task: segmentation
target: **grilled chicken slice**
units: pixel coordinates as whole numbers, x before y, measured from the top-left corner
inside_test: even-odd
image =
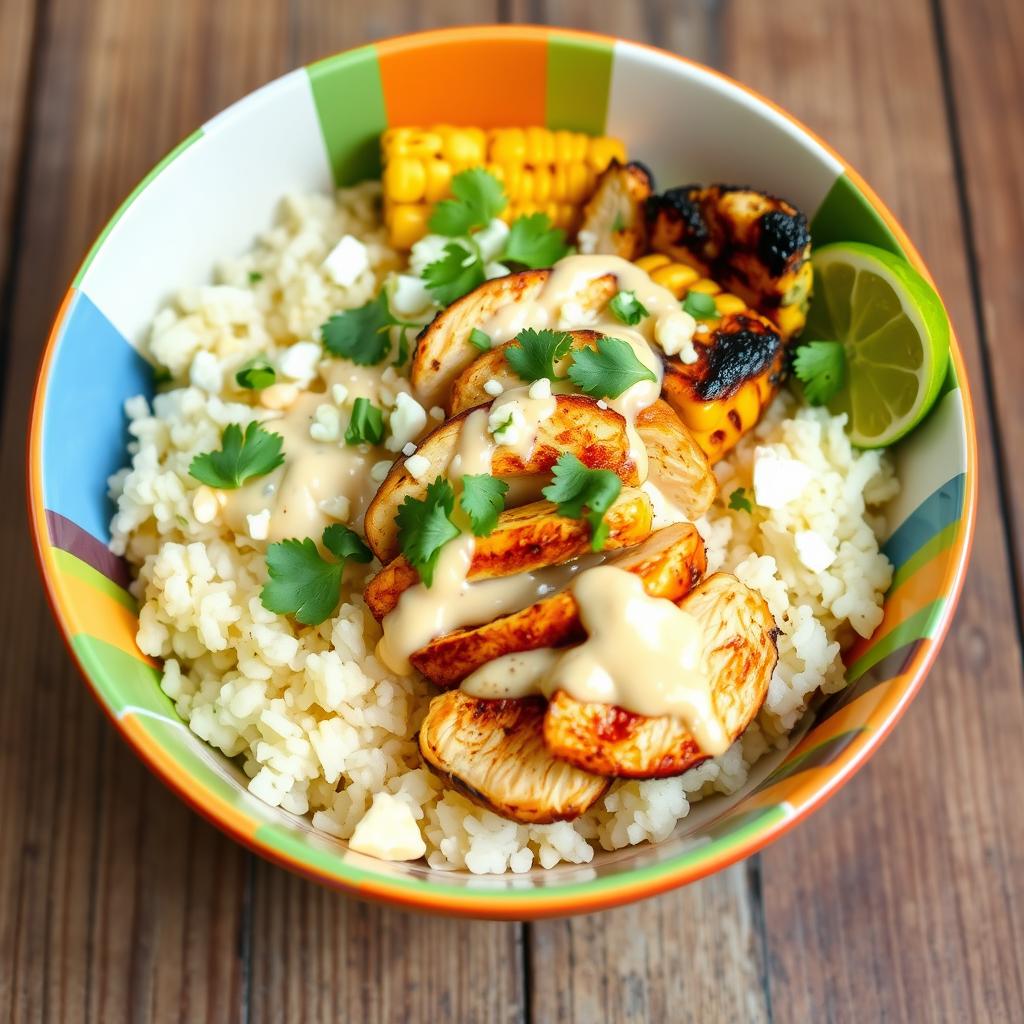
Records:
[[[786,201],[751,189],[719,185],[704,187],[689,185],[669,190],[646,201],[646,218],[650,249],[694,266],[776,323],[786,340],[799,333],[805,320],[812,279],[809,257],[811,241],[807,221],[803,214]]]
[[[689,365],[675,358],[666,358],[662,393],[713,464],[731,450],[741,437],[754,426],[776,393],[784,377],[784,347],[777,331],[761,318],[742,314],[725,314],[708,334],[695,336],[694,344],[699,360]]]
[[[542,726],[546,704],[540,697],[517,700],[484,700],[453,690],[433,698],[419,732],[419,747],[424,762],[436,773],[475,802],[506,817],[525,823],[548,823],[577,818],[606,792],[611,781],[576,768],[552,756],[544,744]]]
[[[595,191],[585,207],[577,239],[581,253],[611,254],[633,261],[646,250],[645,204],[653,191],[653,179],[648,169],[638,162],[623,164],[613,160],[599,178]]]
[[[508,576],[562,563],[590,551],[590,525],[584,520],[571,519],[558,514],[554,504],[543,500],[503,511],[496,527],[489,536],[476,538],[468,578],[474,580]],[[630,547],[643,541],[651,532],[652,510],[648,496],[637,489],[625,488],[605,516],[610,530],[605,543],[606,550]],[[419,582],[418,573],[401,554],[380,571],[368,584],[364,592],[364,598],[371,612],[378,621],[395,608],[403,591]]]
[[[419,335],[411,366],[410,377],[415,397],[426,407],[442,405],[446,402],[451,384],[456,376],[479,355],[479,350],[468,341],[472,329],[483,327],[490,318],[511,305],[525,305],[537,299],[547,282],[551,271],[542,269],[524,271],[487,281],[437,314]],[[617,292],[616,276],[610,274],[586,282],[579,294],[564,298],[577,302],[585,309],[601,309]]]
[[[701,665],[711,680],[714,707],[733,742],[742,734],[762,707],[777,659],[776,625],[763,598],[729,574],[717,573],[706,579],[678,604],[699,621],[705,639]],[[551,753],[582,769],[599,774],[635,778],[655,778],[677,775],[708,758],[680,719],[670,716],[644,717],[610,705],[577,702],[563,691],[557,691],[548,705],[544,723],[544,736]]]
[[[410,661],[423,675],[442,688],[454,687],[479,667],[503,655],[548,647],[556,647],[580,640],[585,636],[574,597],[570,591],[564,589],[520,611],[475,628],[461,629],[434,640],[411,655]],[[704,544],[697,530],[689,524],[678,524],[659,530],[638,546],[617,556],[610,563],[642,577],[647,594],[672,600],[682,598],[707,571]]]
[[[571,452],[590,468],[605,468],[616,472],[628,487],[639,484],[637,468],[630,456],[625,422],[619,414],[610,409],[602,409],[593,398],[577,395],[556,395],[554,415],[539,424],[535,445],[527,458],[523,458],[512,448],[500,445],[494,449],[490,472],[495,477],[518,477],[549,472],[561,454]],[[441,424],[422,442],[416,454],[428,460],[430,467],[418,480],[405,469],[406,458],[397,459],[366,510],[365,535],[372,552],[386,565],[399,554],[397,512],[406,497],[423,498],[428,483],[446,472],[452,459],[457,454],[461,427],[474,410],[467,410]]]

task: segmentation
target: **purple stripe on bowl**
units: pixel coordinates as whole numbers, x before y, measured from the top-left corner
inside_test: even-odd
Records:
[[[98,571],[119,586],[127,589],[130,582],[130,575],[125,561],[111,552],[104,544],[69,519],[49,509],[45,513],[50,540],[53,546],[68,552]]]

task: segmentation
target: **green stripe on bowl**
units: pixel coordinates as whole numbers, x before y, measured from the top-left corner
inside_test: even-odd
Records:
[[[857,241],[878,246],[900,256],[906,256],[896,239],[881,217],[846,174],[842,174],[833,184],[810,224],[814,245],[845,241]]]
[[[105,594],[122,605],[134,614],[138,611],[137,603],[130,593],[90,565],[63,549],[53,548],[54,561],[62,571],[81,580],[91,587]]]
[[[917,640],[924,639],[932,636],[936,625],[940,620],[945,604],[945,599],[941,598],[928,604],[881,638],[847,669],[847,687],[852,684],[871,668],[896,650]]]
[[[114,227],[127,210],[150,183],[172,162],[202,137],[203,131],[201,127],[184,139],[161,160],[139,183],[122,203],[104,227],[87,254],[72,283],[73,288],[78,289],[83,278],[97,253]]]
[[[552,35],[548,42],[546,107],[546,123],[548,128],[579,131],[594,135],[604,134],[609,99],[613,59],[613,47],[602,41],[595,41]]]
[[[788,758],[766,777],[756,790],[761,791],[803,771],[826,766],[836,760],[859,735],[867,732],[867,727],[861,726],[835,735],[810,748],[797,756]]]
[[[150,713],[171,718],[176,718],[172,703],[159,687],[161,675],[157,669],[107,642],[85,634],[79,634],[71,640],[72,647],[88,676],[93,681],[104,700],[116,715],[131,707],[136,707]]]
[[[369,871],[349,863],[346,849],[339,844],[334,848],[326,846],[333,841],[326,836],[321,843],[313,836],[270,824],[262,825],[257,831],[255,839],[266,846],[334,877],[353,883],[370,880],[409,892],[422,892],[426,888],[436,895],[471,898],[475,891],[486,898],[543,905],[551,897],[561,900],[568,896],[582,896],[617,889],[624,885],[650,882],[728,853],[760,832],[774,827],[787,816],[785,805],[775,804],[764,808],[741,812],[715,822],[705,833],[713,837],[711,842],[701,843],[666,861],[619,874],[608,875],[581,883],[527,890],[499,886],[502,876],[494,876],[495,886],[484,888],[487,876],[475,877],[470,880],[481,887],[475,889],[469,885],[453,885],[431,879],[429,883],[411,878]]]
[[[381,175],[379,137],[388,125],[378,58],[374,47],[366,46],[318,62],[306,68],[319,121],[336,186],[342,187]]]

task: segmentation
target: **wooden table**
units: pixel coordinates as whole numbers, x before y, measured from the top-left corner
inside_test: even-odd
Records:
[[[1024,287],[1020,270],[1024,228],[1024,5],[1018,0],[693,0],[633,2],[494,0],[211,2],[207,0],[0,0],[0,324],[5,372],[0,470],[9,490],[0,510],[4,613],[0,620],[0,1015],[3,1021],[629,1021],[1022,1020],[1024,1014],[1024,690],[1021,667],[1024,407]],[[463,21],[520,21],[563,23],[652,42],[722,68],[777,100],[835,144],[881,192],[924,252],[949,306],[969,367],[980,431],[981,501],[972,567],[954,628],[927,685],[890,740],[858,777],[813,818],[757,857],[683,891],[603,915],[528,925],[455,922],[367,906],[302,881],[250,856],[191,813],[148,775],[102,717],[66,656],[37,583],[21,495],[25,428],[31,383],[55,305],[92,237],[130,188],[176,141],[226,104],[299,63],[385,35]]]

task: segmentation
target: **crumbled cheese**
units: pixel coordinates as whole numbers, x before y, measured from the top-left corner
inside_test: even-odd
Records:
[[[609,408],[608,404],[604,399],[599,399],[596,404],[600,409],[605,410]]]
[[[427,415],[425,410],[412,396],[405,392],[397,392],[394,408],[389,417],[390,436],[386,442],[386,448],[391,451],[399,451],[422,432],[427,422]]]
[[[210,487],[203,485],[198,488],[193,497],[193,514],[197,522],[204,524],[210,523],[215,519],[220,507],[214,492]]]
[[[343,406],[348,397],[348,388],[341,384],[333,384],[331,388],[331,395],[332,399],[337,406]]]
[[[491,378],[486,381],[483,386],[484,391],[489,395],[496,398],[504,392],[504,387],[498,380]]]
[[[433,299],[424,282],[420,277],[406,274],[399,274],[394,277],[394,283],[390,296],[390,306],[393,312],[399,316],[415,316],[430,308],[434,303]]]
[[[410,805],[407,801],[385,792],[378,792],[373,799],[372,805],[359,821],[349,841],[349,846],[351,850],[389,861],[405,861],[418,859],[426,853],[426,846]]]
[[[806,464],[779,454],[774,448],[758,445],[754,454],[753,483],[756,503],[764,508],[773,509],[781,508],[800,496],[812,476],[811,470]]]
[[[269,508],[265,508],[261,512],[254,514],[247,514],[246,518],[249,535],[253,540],[266,540],[269,532],[269,527],[271,512]]]
[[[190,381],[192,385],[211,394],[219,393],[223,385],[223,373],[219,361],[210,351],[200,350],[195,355],[190,366]]]
[[[579,301],[572,300],[563,304],[559,312],[559,329],[568,330],[584,328],[596,323],[598,313],[597,309],[584,307]]]
[[[322,442],[338,441],[341,436],[341,417],[339,409],[334,405],[325,403],[318,405],[314,413],[313,420],[309,428],[310,437],[314,440]]]
[[[510,268],[505,264],[498,262],[490,262],[485,264],[484,271],[485,279],[490,280],[496,278],[505,276],[510,273]]]
[[[402,454],[406,456],[411,456],[416,452],[417,448],[416,444],[410,441],[403,446],[402,450]]]
[[[836,554],[824,538],[814,530],[805,530],[795,533],[794,540],[798,557],[803,564],[813,572],[822,572],[831,566],[836,559]]]
[[[509,225],[499,218],[494,218],[487,225],[472,237],[479,249],[485,263],[495,260],[503,250],[510,230]]]
[[[337,495],[332,497],[320,500],[318,503],[318,509],[325,515],[332,519],[343,522],[348,520],[351,509],[351,504],[348,497],[341,495]],[[384,464],[389,467],[391,464]]]
[[[414,454],[406,459],[405,464],[405,468],[416,481],[421,481],[429,470],[431,466],[430,460],[419,454]]]
[[[528,392],[529,398],[534,400],[549,399],[552,397],[551,382],[548,378],[542,378],[533,382],[530,386]]]
[[[526,417],[521,404],[517,400],[512,400],[490,410],[487,429],[493,436],[496,442],[503,445],[514,446],[522,441],[527,426]]]
[[[316,375],[318,366],[323,354],[322,346],[313,342],[298,342],[285,349],[278,361],[278,369],[282,375],[296,381],[307,383]]]
[[[342,237],[323,262],[323,267],[336,283],[344,287],[350,287],[370,266],[368,251],[366,246],[354,236],[346,234]]]
[[[696,361],[698,357],[692,343],[697,324],[695,318],[684,310],[680,309],[658,317],[655,324],[655,338],[665,354],[679,357],[683,363],[690,364]]]
[[[445,247],[453,243],[462,245],[458,240],[444,236],[433,234],[428,234],[414,243],[410,250],[409,261],[410,269],[419,276],[428,265],[445,258]]]
[[[267,408],[275,410],[282,410],[288,408],[297,398],[299,391],[295,385],[284,383],[276,383],[262,390],[259,394],[260,404]]]
[[[577,234],[577,246],[581,254],[595,254],[598,242],[598,236],[596,232],[587,230],[580,230]]]
[[[433,406],[429,411],[429,417],[439,421],[443,421],[445,417],[444,409],[439,406]]]
[[[230,285],[203,285],[194,290],[185,288],[182,292],[182,307],[188,311],[202,310],[204,316],[216,324],[229,325],[241,325],[249,323],[256,314],[256,306],[253,293],[247,289]]]
[[[387,460],[383,460],[374,464],[370,471],[370,476],[373,481],[379,483],[383,481],[391,469],[392,463]]]

